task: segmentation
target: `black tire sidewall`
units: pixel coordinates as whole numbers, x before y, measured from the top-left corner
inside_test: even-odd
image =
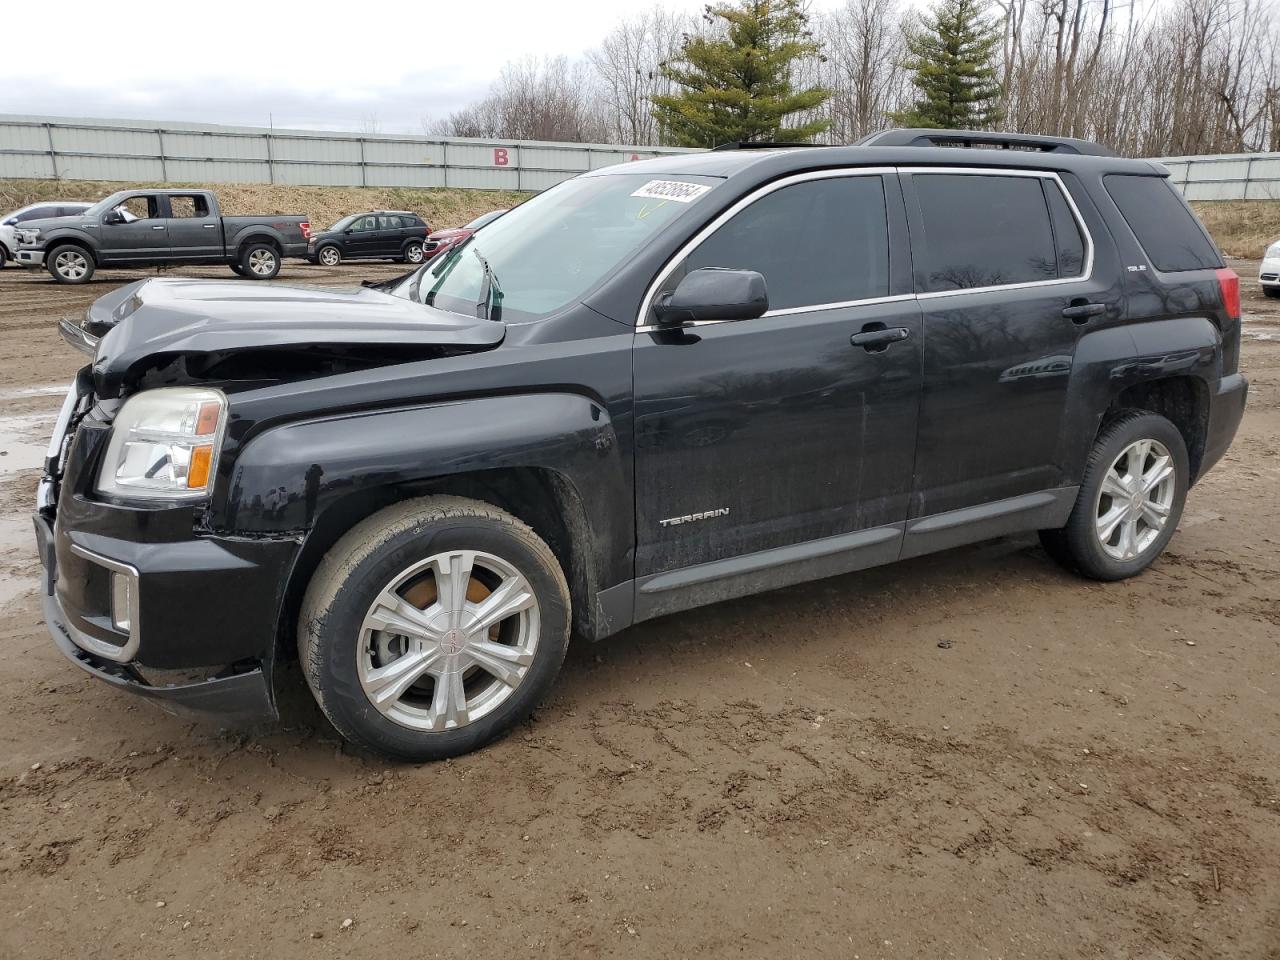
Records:
[[[4,269],[9,261],[10,257],[6,249],[0,244],[0,269]]]
[[[354,567],[336,593],[321,628],[318,680],[324,690],[324,704],[336,727],[351,738],[379,752],[410,761],[439,759],[474,751],[529,715],[557,676],[568,646],[569,610],[563,598],[557,571],[547,568],[545,558],[527,542],[495,522],[481,517],[451,517],[434,520],[391,536]],[[424,557],[454,549],[470,549],[493,554],[516,566],[532,585],[539,604],[539,643],[531,669],[513,695],[490,714],[457,730],[432,733],[411,730],[382,715],[369,701],[358,680],[357,647],[362,623],[376,595],[402,571]]]
[[[240,258],[240,264],[247,279],[258,280],[270,280],[278,276],[282,267],[282,259],[279,253],[271,244],[255,242],[245,247]],[[262,275],[254,272],[250,267],[250,258],[256,250],[267,250],[275,257],[275,268],[270,275]]]
[[[82,247],[75,244],[68,244],[64,243],[54,247],[48,251],[45,262],[49,273],[59,283],[71,285],[76,285],[86,283],[93,277],[96,267],[93,256]],[[65,278],[56,271],[55,264],[58,255],[63,251],[68,249],[77,251],[84,256],[87,262],[87,268],[83,277],[76,279]]]
[[[1065,530],[1066,545],[1079,571],[1094,579],[1119,580],[1141,573],[1161,554],[1176,531],[1188,492],[1189,460],[1184,439],[1175,425],[1165,418],[1153,413],[1135,413],[1124,417],[1102,431],[1088,462],[1075,507]],[[1175,492],[1168,519],[1156,540],[1137,557],[1129,561],[1118,561],[1104,552],[1096,534],[1096,506],[1101,485],[1109,468],[1127,446],[1141,439],[1157,440],[1171,452],[1175,471]]]

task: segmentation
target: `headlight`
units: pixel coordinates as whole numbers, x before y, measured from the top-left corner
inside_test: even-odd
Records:
[[[220,391],[206,388],[178,387],[151,389],[127,399],[114,423],[96,487],[100,493],[151,499],[181,499],[206,496],[214,473],[226,422],[227,400]]]
[[[1276,242],[1267,248],[1264,254],[1264,259],[1280,259],[1280,242]]]
[[[17,229],[16,234],[20,243],[28,245],[34,245],[38,243],[40,235],[40,231],[37,227],[32,229]]]

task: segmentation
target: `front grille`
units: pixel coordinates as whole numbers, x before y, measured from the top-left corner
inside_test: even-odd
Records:
[[[1274,273],[1263,273],[1259,278],[1263,281],[1272,282],[1277,281],[1278,275]]]

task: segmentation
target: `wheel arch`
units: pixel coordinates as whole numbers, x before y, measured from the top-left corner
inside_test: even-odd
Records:
[[[237,240],[236,249],[236,259],[238,260],[242,257],[249,246],[256,243],[261,243],[271,246],[279,257],[284,258],[283,247],[279,238],[269,233],[256,232]]]
[[[1208,431],[1210,404],[1210,393],[1207,383],[1199,377],[1182,375],[1141,382],[1127,387],[1116,396],[1103,418],[1099,432],[1125,411],[1140,410],[1159,415],[1173,423],[1183,438],[1188,454],[1189,480],[1193,485],[1198,478],[1204,455]]]
[[[561,566],[570,589],[574,632],[591,637],[596,635],[593,598],[598,586],[590,558],[593,548],[592,535],[582,495],[570,478],[553,469],[542,467],[513,467],[446,475],[410,482],[385,484],[355,491],[333,502],[317,514],[313,526],[306,535],[287,578],[281,604],[277,636],[277,657],[293,655],[299,613],[305,592],[326,553],[355,525],[387,507],[409,500],[434,496],[459,496],[489,504],[506,511],[528,525],[549,546]]]

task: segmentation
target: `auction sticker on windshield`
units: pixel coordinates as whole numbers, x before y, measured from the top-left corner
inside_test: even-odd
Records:
[[[633,192],[631,196],[651,199],[668,200],[683,203],[691,203],[710,190],[709,186],[677,181],[659,180],[652,180]]]

